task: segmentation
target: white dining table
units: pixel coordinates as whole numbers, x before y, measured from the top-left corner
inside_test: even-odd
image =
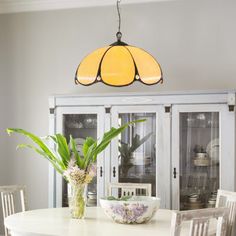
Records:
[[[85,217],[86,218],[81,220],[71,218],[69,208],[52,208],[35,210],[18,213],[7,217],[5,220],[5,225],[10,231],[12,236],[22,236],[45,235],[82,236],[153,236],[170,236],[170,232],[172,212],[171,210],[161,209],[158,210],[153,218],[148,222],[144,224],[119,224],[114,222],[104,214],[103,209],[99,207],[87,207]],[[183,235],[188,235],[186,225],[183,225]]]

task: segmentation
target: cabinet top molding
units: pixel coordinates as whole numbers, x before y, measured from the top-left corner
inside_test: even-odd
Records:
[[[230,91],[199,91],[177,92],[170,92],[148,93],[127,93],[97,94],[92,94],[54,95],[49,97],[49,108],[55,108],[58,106],[95,106],[99,105],[103,106],[122,105],[150,105],[157,104],[162,105],[187,104],[229,104],[229,97],[231,98],[230,101],[232,101],[232,96],[235,97],[236,93],[235,89]]]
[[[86,7],[94,7],[107,6],[111,5],[115,6],[115,1],[107,0],[52,0],[48,1],[32,0],[1,0],[0,3],[0,14],[7,13],[25,12],[40,11],[52,10],[65,9],[81,8]],[[122,4],[131,4],[142,3],[157,2],[178,1],[176,0],[123,0]]]

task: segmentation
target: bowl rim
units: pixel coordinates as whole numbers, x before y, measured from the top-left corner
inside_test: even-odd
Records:
[[[144,197],[147,199],[143,199],[137,200],[139,199],[130,200],[130,199],[122,201],[123,200],[113,200],[105,199],[108,197],[102,197],[98,200],[103,201],[114,203],[140,203],[155,202],[160,202],[161,199],[159,197],[147,196],[133,196],[136,197]]]

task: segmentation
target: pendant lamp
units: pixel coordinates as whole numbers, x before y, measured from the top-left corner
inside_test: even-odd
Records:
[[[107,85],[117,87],[127,86],[131,84],[135,81],[139,81],[147,85],[151,85],[156,84],[163,81],[163,77],[161,68],[159,64],[154,57],[142,49],[134,46],[130,46],[121,40],[122,34],[120,31],[121,24],[120,9],[119,5],[121,0],[117,0],[117,9],[119,20],[118,32],[116,33],[117,41],[108,46],[98,49],[94,51],[84,58],[79,65],[76,72],[75,79],[75,83],[87,86],[91,85],[98,82],[102,82]]]

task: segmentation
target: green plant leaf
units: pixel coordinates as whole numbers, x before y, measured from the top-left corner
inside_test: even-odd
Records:
[[[10,128],[6,130],[9,135],[12,133],[18,133],[28,137],[39,147],[37,148],[32,145],[26,144],[18,145],[22,148],[25,147],[33,149],[35,151],[51,162],[55,169],[61,174],[63,174],[63,172],[68,166],[71,156],[71,152],[75,158],[79,167],[83,169],[87,170],[91,163],[96,162],[97,156],[100,153],[110,144],[111,140],[121,133],[128,127],[137,123],[146,121],[144,120],[138,120],[130,122],[118,128],[111,127],[111,130],[105,133],[104,134],[99,144],[97,141],[90,137],[87,138],[83,146],[83,153],[84,157],[82,158],[79,154],[76,148],[76,144],[71,135],[70,138],[70,142],[68,146],[66,139],[63,135],[59,134],[48,136],[49,138],[53,140],[56,145],[56,153],[55,155],[42,140],[42,139],[33,134],[22,129]],[[69,145],[71,146],[71,151],[70,150]]]
[[[133,152],[137,149],[151,137],[152,133],[152,132],[148,134],[141,139],[140,140],[140,135],[136,134],[132,139],[132,145],[131,145],[128,143],[121,142],[121,146],[119,148],[120,155],[122,159],[122,161],[127,167],[131,165],[131,157]]]
[[[104,133],[104,135],[101,142],[97,146],[95,152],[94,151],[96,158],[99,153],[100,153],[108,146],[112,139],[119,135],[122,132],[128,127],[137,123],[143,122],[147,120],[145,119],[141,119],[143,120],[138,120],[130,122],[118,128],[116,128],[112,127],[109,132]],[[96,159],[95,157],[93,161],[96,161]]]
[[[80,156],[78,150],[77,150],[75,141],[71,135],[70,136],[70,144],[72,151],[73,154],[75,159],[76,159],[77,165],[80,166],[78,167],[82,169],[83,165],[84,165],[84,161],[83,160]]]
[[[130,147],[129,144],[125,143],[122,143],[120,147],[119,145],[119,149],[118,147],[121,156],[124,157],[129,157],[131,153],[130,151]]]
[[[68,146],[66,138],[60,134],[55,134],[55,135],[57,142],[56,141],[57,147],[57,151],[59,154],[62,160],[62,161],[67,168],[68,164],[68,163],[70,160],[71,155],[70,154],[69,146]]]
[[[152,133],[151,131],[150,133],[145,136],[141,139],[140,138],[140,137],[137,133],[135,136],[132,141],[132,146],[131,144],[130,150],[131,154],[133,152],[143,144],[151,137]]]
[[[117,198],[113,196],[109,196],[105,199],[112,201],[127,201],[133,197],[131,196],[123,196],[119,198]]]
[[[22,129],[20,129],[8,128],[7,130],[8,134],[14,133],[13,132],[22,134],[28,137],[29,138],[35,143],[46,153],[47,153],[51,160],[56,159],[56,157],[54,155],[48,147],[40,138],[33,134]]]
[[[52,161],[48,156],[46,153],[41,150],[37,148],[32,145],[28,144],[19,144],[17,147],[17,149],[21,148],[25,148],[26,147],[32,149],[39,154],[45,157],[53,166],[61,175],[66,168],[63,163],[59,160],[56,160],[56,162]]]
[[[49,160],[50,160],[51,163],[55,163],[58,162],[58,158],[56,156],[49,148],[40,138],[33,134],[22,129],[14,128],[9,128],[6,130],[9,135],[13,133],[18,133],[23,135],[31,139],[42,151],[45,155],[42,155],[42,153],[37,152],[43,156],[43,157]],[[57,168],[56,170],[60,173],[61,173]],[[45,156],[46,154],[47,158]]]
[[[87,137],[83,144],[83,152],[84,158],[86,156],[89,148],[91,146],[97,141],[95,140],[91,137]]]
[[[94,156],[96,156],[96,153],[95,153],[97,145],[97,142],[94,142],[88,149],[86,155],[84,157],[85,160],[84,165],[84,169],[88,170],[86,169],[89,167],[90,163],[93,163]]]

